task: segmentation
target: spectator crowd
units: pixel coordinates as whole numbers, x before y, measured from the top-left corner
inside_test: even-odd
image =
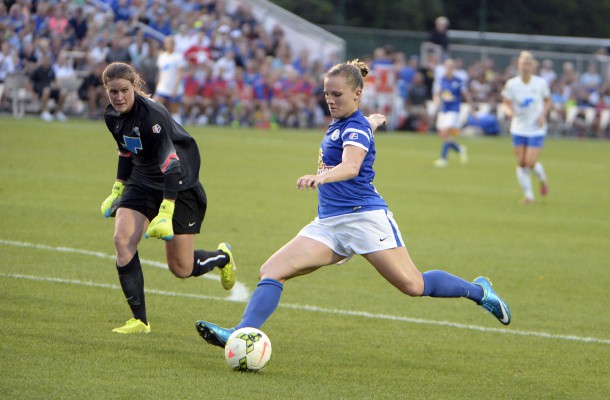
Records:
[[[7,83],[13,75],[25,76],[27,93],[42,119],[65,121],[71,114],[99,118],[108,103],[99,77],[106,64],[121,60],[135,66],[147,84],[147,92],[154,96],[159,75],[158,58],[167,50],[165,36],[173,37],[172,50],[183,59],[181,82],[182,101],[175,117],[185,124],[208,124],[259,127],[314,127],[326,124],[328,116],[321,85],[324,72],[338,60],[319,60],[305,50],[296,53],[287,40],[280,24],[267,31],[255,17],[249,4],[240,3],[230,11],[223,0],[78,0],[3,0],[0,4],[0,88],[0,109],[7,111],[11,108]],[[431,53],[423,59],[386,47],[379,47],[370,55],[361,57],[371,67],[362,107],[365,112],[387,112],[393,115],[393,128],[424,132],[433,130],[434,110],[430,108],[433,81],[439,76],[443,58]],[[552,92],[553,108],[550,119],[557,131],[571,135],[609,137],[610,107],[610,80],[604,79],[593,59],[588,69],[580,75],[569,61],[556,67],[551,60],[542,60],[537,73],[546,79]],[[487,117],[501,124],[501,91],[505,81],[516,74],[516,62],[498,70],[490,59],[466,65],[457,57],[456,69],[463,78],[476,104],[477,122]]]

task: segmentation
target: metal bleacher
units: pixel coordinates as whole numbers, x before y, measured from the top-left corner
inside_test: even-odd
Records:
[[[275,25],[280,25],[285,33],[287,39],[290,43],[294,54],[298,54],[303,48],[309,51],[312,60],[329,60],[335,58],[342,61],[345,57],[346,49],[346,43],[344,39],[274,4],[267,0],[248,0],[244,1],[232,0],[227,0],[227,9],[234,9],[238,4],[243,3],[250,5],[254,15],[259,23],[263,25],[267,31],[271,31]]]

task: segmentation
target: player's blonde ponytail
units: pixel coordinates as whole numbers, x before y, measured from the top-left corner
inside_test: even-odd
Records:
[[[364,84],[364,80],[363,78],[367,76],[369,72],[368,66],[363,62],[358,59],[356,59],[343,63],[337,64],[330,68],[325,77],[338,76],[344,76],[349,86],[354,90],[358,88],[362,89]]]

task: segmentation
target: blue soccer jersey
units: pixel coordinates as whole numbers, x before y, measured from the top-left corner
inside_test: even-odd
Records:
[[[360,110],[357,111],[345,119],[335,120],[330,124],[320,147],[318,163],[318,175],[338,165],[342,162],[343,147],[350,145],[357,146],[366,151],[366,155],[361,166],[358,174],[355,178],[344,181],[328,183],[318,186],[318,196],[319,200],[318,213],[320,219],[349,213],[388,208],[386,203],[376,190],[373,184],[375,174],[373,167],[376,156],[374,136],[370,125]]]
[[[452,111],[459,112],[462,99],[462,92],[464,89],[464,84],[462,80],[456,77],[449,78],[444,76],[440,79],[438,90],[441,103],[441,112],[450,112]]]

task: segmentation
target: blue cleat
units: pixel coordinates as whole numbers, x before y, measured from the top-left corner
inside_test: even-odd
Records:
[[[207,343],[224,348],[231,334],[237,329],[233,328],[223,328],[216,325],[212,323],[201,320],[196,322],[196,327],[199,334]]]
[[[502,324],[507,325],[511,322],[511,314],[508,306],[505,301],[496,294],[490,281],[486,278],[481,276],[476,278],[473,283],[481,286],[484,291],[484,295],[480,305],[495,316]]]

